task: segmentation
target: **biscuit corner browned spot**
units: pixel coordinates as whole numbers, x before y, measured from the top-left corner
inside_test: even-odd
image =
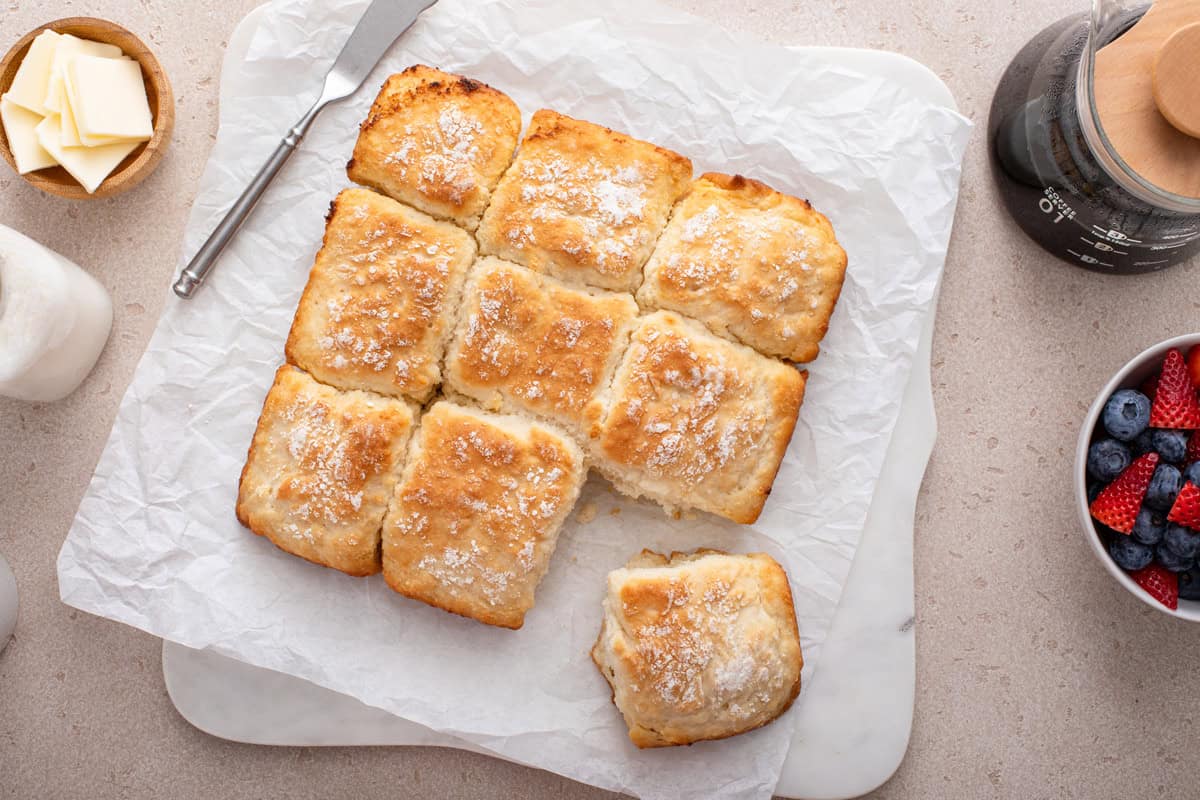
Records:
[[[481,82],[471,78],[463,76],[459,76],[459,84],[467,93],[472,93],[486,87],[486,85]]]

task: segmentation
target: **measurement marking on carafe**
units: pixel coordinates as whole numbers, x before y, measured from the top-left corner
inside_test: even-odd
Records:
[[[1067,252],[1074,256],[1083,262],[1092,265],[1098,265],[1106,267],[1112,267],[1113,263],[1104,262],[1088,254],[1078,252],[1069,248]]]
[[[1117,241],[1126,244],[1142,244],[1141,240],[1131,238],[1119,231],[1113,229],[1109,229],[1093,224],[1091,227],[1096,234],[1112,241]]]
[[[1104,242],[1091,240],[1084,236],[1080,236],[1080,240],[1090,245],[1093,249],[1105,252],[1111,252],[1117,255],[1128,255],[1128,251],[1120,251],[1113,246]]]

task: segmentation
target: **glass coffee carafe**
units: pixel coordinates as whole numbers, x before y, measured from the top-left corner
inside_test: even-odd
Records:
[[[1180,131],[1160,96],[1160,84],[1169,77],[1153,70],[1167,70],[1166,47],[1184,46],[1176,34],[1193,23],[1200,26],[1200,0],[1161,0],[1153,5],[1096,0],[1091,12],[1067,18],[1041,32],[1021,50],[1004,74],[994,98],[989,117],[989,144],[994,175],[1005,203],[1018,225],[1047,252],[1086,269],[1115,274],[1145,273],[1174,266],[1200,252],[1200,139]],[[1200,107],[1199,84],[1192,96]]]

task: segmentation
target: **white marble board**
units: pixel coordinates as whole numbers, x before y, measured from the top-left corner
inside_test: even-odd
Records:
[[[911,731],[915,677],[912,554],[913,522],[917,493],[937,433],[931,392],[930,359],[934,312],[929,311],[900,415],[854,563],[818,667],[788,720],[796,729],[777,790],[780,797],[831,800],[863,795],[885,782],[901,764]],[[436,745],[484,752],[472,745],[294,677],[255,667],[211,653],[164,642],[162,667],[168,692],[183,718],[211,735],[246,743],[289,746]],[[952,109],[956,106],[946,86],[927,68],[900,55],[876,51],[819,47],[822,56],[859,70],[885,74],[935,103]],[[241,60],[259,16],[257,10],[246,17],[231,37],[226,59]]]

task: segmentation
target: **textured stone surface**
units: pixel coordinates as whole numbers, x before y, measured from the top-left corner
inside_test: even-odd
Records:
[[[1196,266],[1135,280],[1097,277],[1054,262],[1021,236],[1002,211],[988,174],[983,127],[992,90],[1010,56],[1041,27],[1086,4],[1067,0],[1023,0],[895,3],[888,0],[669,0],[735,30],[783,43],[894,49],[929,64],[952,88],[964,112],[980,125],[970,146],[934,348],[934,388],[941,433],[918,509],[916,552],[919,666],[915,726],[908,758],[877,798],[1070,798],[1182,796],[1191,788],[1200,729],[1200,629],[1158,614],[1124,593],[1092,558],[1078,530],[1069,481],[1076,427],[1098,387],[1133,353],[1172,334],[1197,330]],[[23,603],[15,640],[0,657],[0,798],[183,798],[474,797],[597,798],[609,795],[551,775],[472,755],[437,749],[282,749],[241,746],[211,738],[191,728],[174,712],[162,684],[159,641],[129,628],[72,611],[58,601],[54,559],[100,451],[119,401],[166,297],[187,210],[215,132],[217,75],[226,37],[254,0],[100,0],[54,3],[6,0],[0,5],[0,48],[51,16],[94,15],[119,21],[148,39],[174,82],[179,114],[171,148],[157,174],[130,196],[75,204],[38,194],[6,171],[0,175],[0,220],[63,252],[93,272],[112,292],[117,313],[113,336],[94,376],[68,401],[43,407],[0,400],[0,548],[16,572]]]

